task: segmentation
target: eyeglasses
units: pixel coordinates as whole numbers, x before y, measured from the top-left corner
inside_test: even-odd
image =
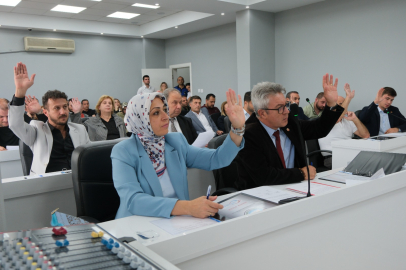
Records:
[[[261,110],[273,110],[278,111],[279,114],[283,114],[285,112],[285,108],[289,113],[290,108],[287,106],[282,106],[276,109],[272,109],[264,108]]]

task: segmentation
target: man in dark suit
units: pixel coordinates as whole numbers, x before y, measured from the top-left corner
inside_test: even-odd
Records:
[[[367,128],[371,136],[375,136],[383,134],[402,132],[406,132],[406,119],[400,112],[398,108],[392,105],[394,99],[397,95],[396,91],[390,87],[384,87],[379,90],[375,99],[369,106],[364,107],[360,113],[359,118],[361,121]],[[398,117],[402,119],[396,118]]]
[[[193,144],[197,137],[198,136],[190,118],[180,115],[181,109],[182,97],[178,89],[166,89],[163,94],[167,100],[169,112],[169,116],[170,118],[168,130],[170,132],[181,132],[185,137],[189,144]]]
[[[246,123],[245,137],[245,146],[239,153],[236,159],[238,167],[239,178],[235,183],[235,187],[239,190],[247,189],[265,185],[274,185],[298,182],[308,178],[304,148],[299,133],[299,126],[305,140],[322,138],[326,136],[334,126],[343,111],[342,107],[337,104],[337,89],[338,79],[333,86],[333,77],[326,74],[323,78],[323,86],[327,104],[325,111],[320,118],[314,121],[305,121],[294,119],[285,105],[285,90],[282,85],[268,82],[260,83],[254,86],[251,96],[256,114],[252,114]],[[309,164],[310,179],[314,179],[316,172],[315,168]]]
[[[291,91],[286,94],[286,100],[287,104],[288,102],[297,104],[299,106],[300,100],[300,96],[298,92],[296,91]],[[298,117],[299,120],[309,120],[309,118],[305,115],[302,107],[299,107],[299,112]]]

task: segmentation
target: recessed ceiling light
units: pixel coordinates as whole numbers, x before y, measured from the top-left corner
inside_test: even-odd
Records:
[[[105,33],[100,33],[102,35]]]
[[[103,1],[101,0],[90,0],[93,1]]]
[[[22,0],[0,0],[0,5],[7,6],[15,6]]]
[[[53,31],[56,31],[56,29],[53,29]]]
[[[140,37],[143,38],[143,36]]]
[[[247,9],[249,9],[249,6],[246,6]]]
[[[159,3],[154,4],[157,6],[159,6]]]
[[[139,14],[134,13],[120,12],[116,12],[114,13],[113,13],[107,16],[108,17],[124,19],[131,19],[135,17],[141,15]]]
[[[150,5],[138,3],[136,3],[131,6],[134,6],[138,7],[147,8],[156,9],[160,7],[158,3],[158,5]]]
[[[221,13],[221,15],[225,15],[225,13]]]
[[[178,28],[178,26],[175,26],[175,28]]]
[[[68,5],[58,5],[51,9],[51,11],[63,12],[72,13],[78,13],[86,9],[86,7],[66,6]]]

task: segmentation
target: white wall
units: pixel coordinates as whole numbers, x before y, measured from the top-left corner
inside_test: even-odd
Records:
[[[192,87],[194,94],[199,95],[204,103],[207,94],[212,93],[216,95],[216,106],[220,107],[221,103],[226,100],[226,96],[225,92],[230,88],[236,89],[237,85],[236,39],[236,30],[235,23],[225,25],[190,34],[166,40],[165,44],[166,66],[191,62],[192,70],[192,79],[193,83]],[[197,93],[197,89],[203,89],[205,93]]]
[[[376,93],[381,87],[388,86],[394,87],[398,94],[393,106],[399,106],[401,110],[406,98],[406,94],[404,90],[404,73],[406,69],[406,37],[405,33],[406,25],[406,1],[402,0],[378,1],[362,0],[331,0],[276,14],[275,28],[276,34],[276,81],[285,86],[287,91],[295,90],[300,92],[303,106],[307,97],[313,100],[318,92],[322,91],[322,76],[326,73],[330,73],[339,78],[339,92],[344,95],[343,86],[347,81],[356,92],[356,96],[350,105],[350,110],[356,110],[368,105],[374,100]]]
[[[182,77],[184,78],[184,83],[187,84],[185,83],[190,83],[190,69],[188,68],[178,68],[177,71],[177,77],[181,76]],[[197,89],[199,88],[196,88],[195,91],[197,94]],[[174,80],[177,80],[177,78],[174,78]],[[175,85],[177,85],[176,83]]]
[[[11,99],[14,93],[13,68],[20,61],[24,62],[27,66],[30,74],[37,73],[34,86],[29,90],[28,94],[35,95],[41,100],[42,95],[48,90],[57,89],[63,91],[70,97],[85,98],[89,99],[91,108],[95,106],[100,96],[104,94],[108,94],[125,102],[135,95],[142,82],[141,72],[142,62],[142,39],[117,38],[104,36],[93,36],[57,33],[43,32],[32,32],[17,30],[0,29],[0,52],[17,51],[24,50],[23,37],[28,36],[75,39],[76,45],[76,51],[72,54],[35,53],[27,52],[7,54],[0,54],[0,97]]]

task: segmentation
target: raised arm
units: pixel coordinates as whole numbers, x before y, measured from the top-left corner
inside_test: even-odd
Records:
[[[349,112],[348,110],[347,115],[348,116],[344,118],[346,119],[353,122],[357,128],[357,132],[353,133],[362,138],[369,138],[370,136],[370,134],[368,130],[365,126],[358,118],[355,114],[354,112]]]
[[[355,94],[355,90],[352,90],[352,92],[350,86],[347,82],[344,87],[344,89],[346,93],[346,97],[344,101],[341,106],[342,107],[344,108],[344,113],[343,111],[344,115],[348,109],[348,107],[352,99],[354,98]]]
[[[78,98],[72,98],[72,99],[70,102],[70,103],[72,106],[73,115],[72,113],[70,116],[71,122],[74,123],[82,124],[81,117],[82,106],[81,103]]]

